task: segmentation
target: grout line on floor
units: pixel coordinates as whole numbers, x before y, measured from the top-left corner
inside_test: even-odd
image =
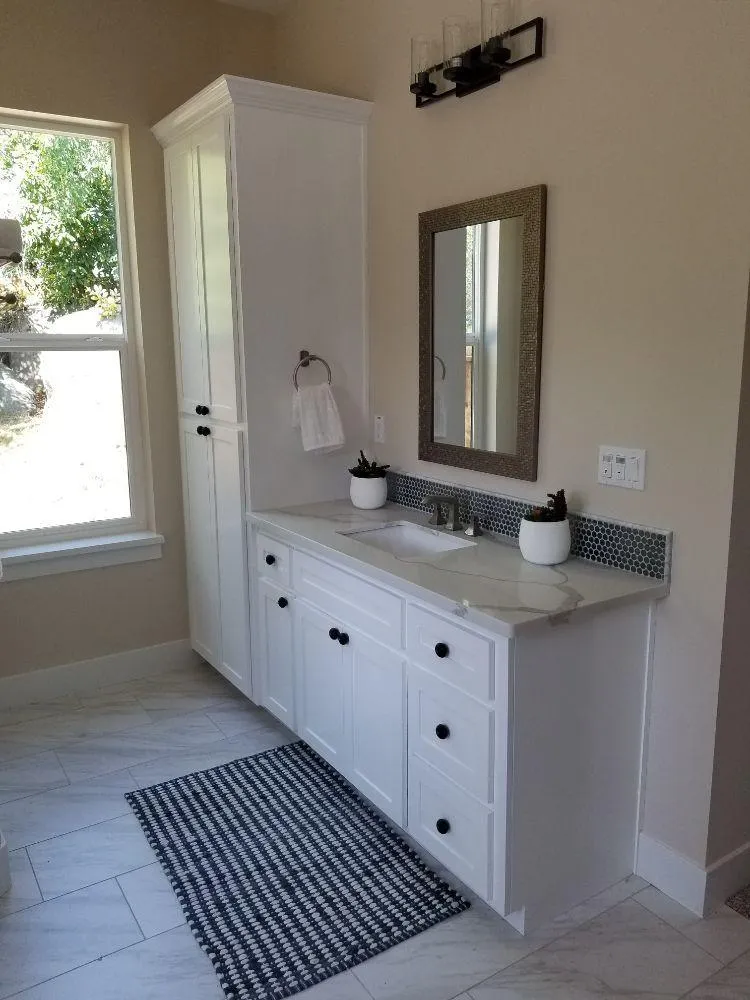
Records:
[[[719,963],[722,969],[726,967],[730,962],[724,962],[716,956],[709,952],[701,945],[686,934],[679,928],[675,927],[663,918],[638,901],[635,896],[631,897],[639,906],[658,920],[665,926],[676,932],[687,941],[694,946],[698,948],[707,956]]]
[[[119,880],[120,876],[116,876],[115,881],[119,889],[125,903],[135,922],[138,929],[142,936],[143,940],[147,939],[142,927],[136,916]],[[138,869],[130,869],[134,871]],[[127,872],[121,874],[129,874]]]

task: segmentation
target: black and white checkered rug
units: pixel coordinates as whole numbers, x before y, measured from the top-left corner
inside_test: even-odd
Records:
[[[466,909],[470,905],[433,872],[353,791],[333,769],[301,742],[131,793],[126,796],[172,885],[197,940],[211,958],[225,994],[231,1000],[282,1000],[354,966]]]

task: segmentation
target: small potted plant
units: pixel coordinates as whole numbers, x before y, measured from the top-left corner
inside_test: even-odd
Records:
[[[541,565],[553,565],[564,562],[569,556],[571,544],[570,525],[567,516],[567,504],[564,490],[560,489],[557,493],[549,493],[547,506],[535,508],[521,520],[519,543],[522,556],[529,562]]]
[[[349,469],[351,476],[350,496],[353,506],[362,509],[373,509],[381,507],[385,504],[387,497],[387,486],[386,475],[389,465],[378,465],[376,461],[369,462],[362,450],[356,466]]]

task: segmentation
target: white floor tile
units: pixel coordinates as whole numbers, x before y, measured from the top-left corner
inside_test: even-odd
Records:
[[[12,801],[68,784],[68,779],[55,754],[51,752],[43,752],[0,765],[0,803]]]
[[[51,750],[69,743],[95,736],[123,731],[152,721],[149,715],[134,698],[122,695],[114,695],[107,699],[102,699],[96,707],[83,708],[50,717],[7,726],[0,730],[0,739],[21,744],[30,744]]]
[[[42,903],[0,919],[0,997],[6,997],[142,940],[142,936],[117,883],[113,880],[54,900]]]
[[[452,918],[366,962],[351,971],[376,1000],[449,1000],[540,947],[540,942],[523,937],[501,918],[473,908],[457,917]]]
[[[268,712],[254,706],[249,701],[244,704],[239,703],[214,707],[209,707],[206,711],[206,715],[219,727],[226,737],[231,737],[252,732],[272,726],[275,722]]]
[[[0,735],[0,762],[2,764],[36,754],[43,751],[45,748],[36,744],[28,743],[23,744],[5,739]]]
[[[721,964],[632,899],[611,909],[588,924],[558,939],[482,985],[468,990],[473,1000],[598,1000],[602,998],[645,998],[663,1000],[677,998],[717,971]]]
[[[187,927],[181,927],[147,940],[22,993],[13,1000],[224,1000],[224,996],[210,961],[197,944]]]
[[[723,963],[728,963],[750,949],[750,921],[728,907],[723,906],[703,920],[656,889],[650,886],[635,896],[636,901],[640,903]]]
[[[25,849],[20,849],[9,853],[11,880],[11,886],[8,892],[0,896],[0,918],[33,905],[41,901],[42,897],[29,859]]]
[[[297,995],[302,1000],[371,1000],[370,994],[366,990],[350,971],[331,978]]]
[[[57,837],[88,826],[129,813],[130,809],[124,797],[125,792],[133,790],[138,786],[129,771],[125,771],[70,785],[40,794],[0,805],[0,825],[12,849]]]
[[[30,846],[28,853],[43,896],[48,899],[97,883],[151,863],[155,858],[135,816],[130,813],[120,817]]]
[[[152,937],[185,923],[185,916],[170,884],[159,863],[157,862],[123,875],[117,879],[145,937]]]
[[[746,953],[700,985],[687,995],[685,1000],[748,1000],[750,996],[750,953]]]

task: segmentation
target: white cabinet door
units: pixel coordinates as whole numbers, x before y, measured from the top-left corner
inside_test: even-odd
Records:
[[[235,289],[233,277],[233,231],[231,205],[229,124],[227,117],[222,115],[209,122],[186,139],[167,150],[165,159],[168,202],[174,321],[176,330],[180,408],[184,412],[235,424],[239,419],[239,376],[238,333],[235,320]]]
[[[219,615],[218,610],[219,577],[216,544],[216,519],[210,443],[208,438],[197,433],[197,421],[184,419],[181,423],[183,482],[183,499],[186,533],[188,594],[191,644],[208,662],[217,665],[220,655]]]
[[[214,487],[215,531],[215,548],[218,564],[218,596],[219,628],[221,640],[219,661],[215,663],[216,668],[245,694],[251,696],[248,575],[245,521],[244,517],[243,434],[237,429],[214,424],[210,426],[203,425],[209,433],[204,438],[209,441],[212,466],[211,473]]]
[[[261,686],[261,703],[266,708],[290,729],[295,730],[294,697],[294,660],[292,606],[289,595],[272,584],[261,580],[258,585],[259,667]]]
[[[350,780],[368,798],[399,825],[405,826],[404,805],[405,728],[404,707],[405,702],[404,683],[405,664],[401,656],[385,648],[359,632],[350,631],[352,699],[352,758]]]
[[[233,228],[230,210],[230,146],[228,117],[220,116],[198,130],[193,137],[195,165],[197,230],[199,239],[199,266],[202,295],[202,316],[207,356],[207,402],[212,418],[231,423],[238,422],[239,371],[234,302],[233,259]]]
[[[202,317],[198,235],[196,227],[195,194],[195,158],[191,140],[185,140],[166,150],[165,159],[173,314],[177,360],[179,407],[183,413],[196,414],[196,407],[208,404],[208,360]]]
[[[240,430],[215,425],[209,428],[195,419],[184,419],[181,424],[191,644],[200,654],[244,693],[250,695],[249,609],[244,520],[240,514],[243,509],[242,440]],[[209,430],[208,434],[198,433],[198,427]]]
[[[298,681],[297,690],[298,734],[325,759],[344,775],[348,775],[351,754],[349,748],[349,709],[351,686],[351,659],[348,648],[330,637],[330,629],[337,627],[332,618],[300,601],[296,601],[294,626],[295,658]]]

